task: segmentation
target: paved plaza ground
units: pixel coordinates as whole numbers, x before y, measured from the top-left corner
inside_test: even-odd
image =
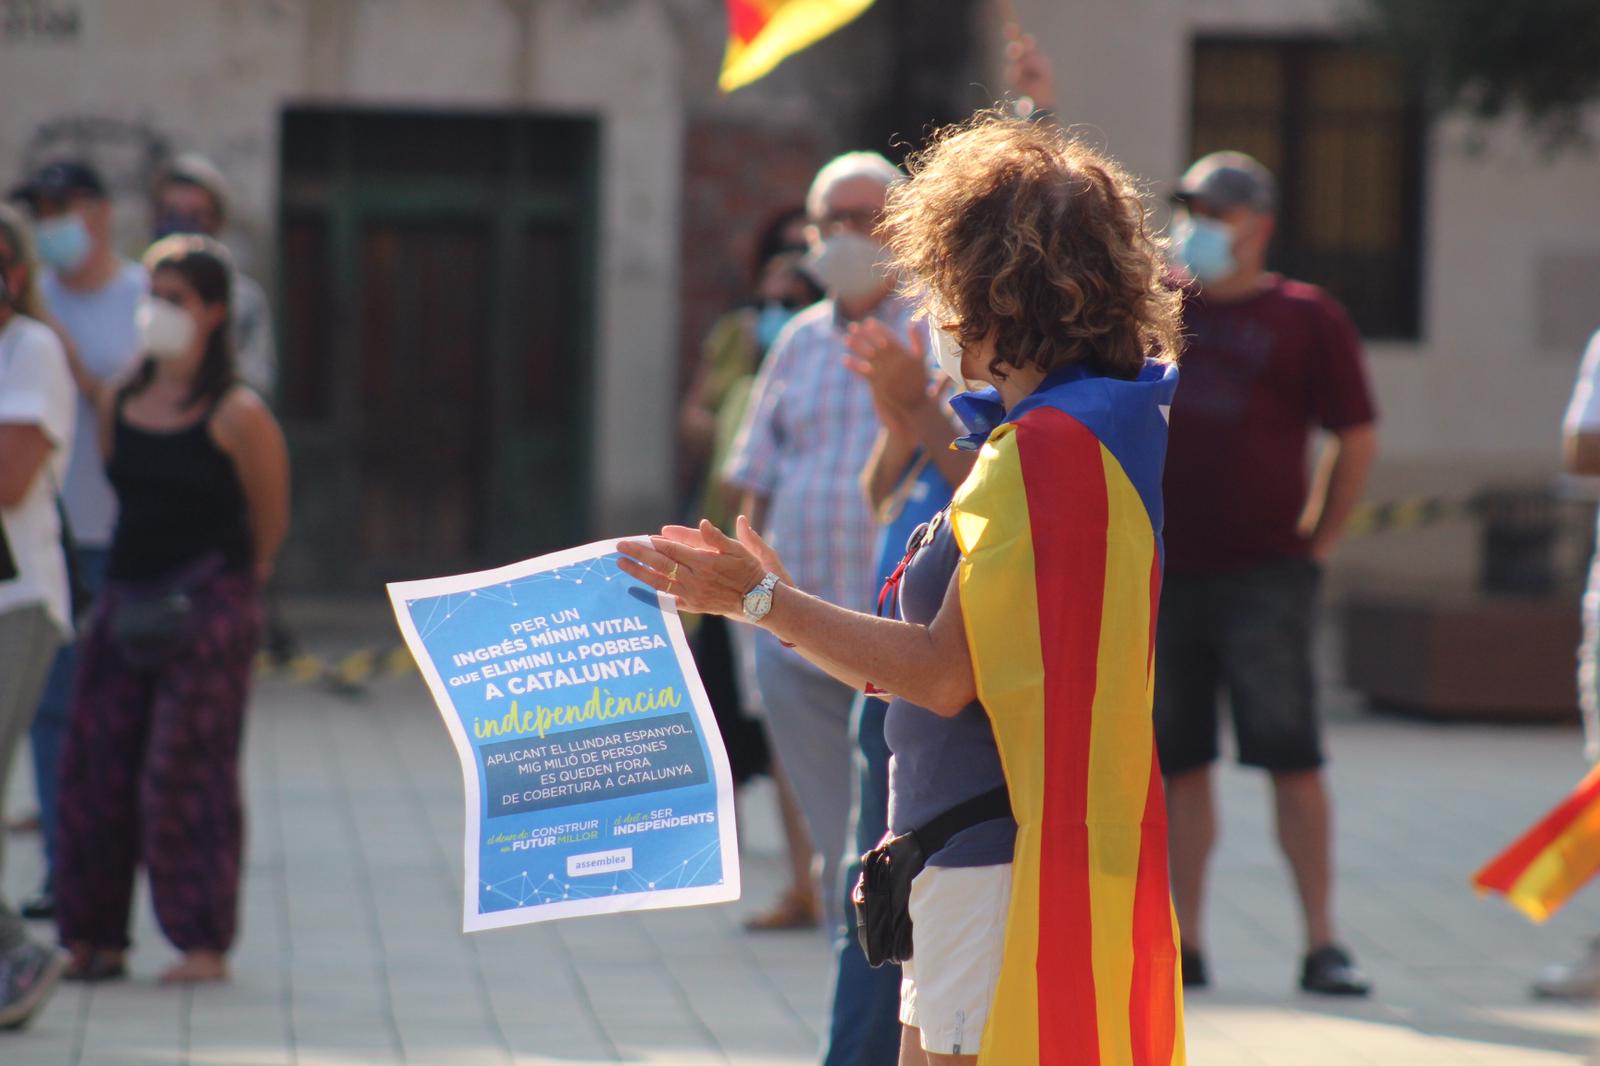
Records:
[[[774,898],[780,875],[768,795],[746,802],[745,901],[717,907],[566,921],[466,936],[460,933],[460,782],[452,750],[419,680],[384,679],[355,701],[279,679],[261,683],[247,741],[250,832],[243,929],[231,985],[187,991],[159,987],[152,978],[172,958],[142,900],[130,981],[93,988],[66,986],[26,1032],[0,1035],[2,1066],[378,1066],[528,1066],[551,1063],[725,1064],[787,1066],[814,1062],[827,999],[828,950],[819,934],[743,934],[740,918]],[[1284,874],[1271,843],[1264,780],[1236,770],[1223,775],[1226,827],[1215,879],[1210,936],[1214,989],[1188,1000],[1188,1060],[1199,1066],[1444,1066],[1542,1066],[1586,1062],[1600,1035],[1600,1010],[1531,1002],[1525,984],[1544,962],[1573,955],[1581,938],[1600,929],[1600,889],[1592,890],[1546,927],[1537,929],[1500,902],[1476,899],[1466,883],[1471,870],[1571,787],[1582,771],[1577,729],[1434,725],[1371,715],[1338,691],[1330,701],[1333,778],[1339,803],[1340,911],[1347,941],[1378,982],[1375,999],[1354,1005],[1311,1000],[1291,992],[1299,937]],[[12,837],[4,886],[13,899],[33,886],[39,865],[35,840]],[[27,780],[15,781],[11,809],[26,803]]]

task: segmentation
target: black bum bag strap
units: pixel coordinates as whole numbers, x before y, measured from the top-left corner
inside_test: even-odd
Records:
[[[942,848],[958,833],[987,821],[1010,817],[1012,813],[1007,786],[1001,786],[969,799],[945,811],[912,833],[923,855],[930,856]]]

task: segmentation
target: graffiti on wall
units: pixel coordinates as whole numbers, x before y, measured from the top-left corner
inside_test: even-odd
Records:
[[[76,42],[80,36],[83,19],[78,4],[50,2],[46,0],[0,0],[0,43],[31,42],[64,43]]]
[[[16,181],[54,160],[75,160],[90,163],[101,176],[119,207],[116,216],[116,239],[125,250],[140,249],[148,238],[148,204],[156,182],[178,151],[190,148],[190,142],[177,140],[152,121],[96,114],[69,114],[57,116],[34,126],[14,164]],[[265,137],[253,133],[219,140],[207,146],[207,157],[229,177],[254,173],[267,165],[268,143]],[[249,210],[248,202],[230,204],[228,242],[242,267],[260,266],[272,235],[264,230],[260,214]]]
[[[34,130],[23,151],[21,171],[28,174],[51,160],[70,159],[87,161],[97,169],[116,197],[142,198],[146,195],[152,181],[174,151],[170,139],[150,122],[97,115],[67,115],[39,124]]]

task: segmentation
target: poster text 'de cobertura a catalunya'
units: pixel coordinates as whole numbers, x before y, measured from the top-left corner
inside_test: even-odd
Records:
[[[390,584],[388,588],[399,625],[439,708],[460,759],[466,795],[464,929],[472,931],[572,916],[737,900],[740,887],[729,765],[675,609],[655,592],[618,571],[614,541],[606,541],[475,574]]]

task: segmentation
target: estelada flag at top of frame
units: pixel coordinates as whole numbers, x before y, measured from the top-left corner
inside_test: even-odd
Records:
[[[718,86],[726,93],[763,77],[784,60],[852,21],[871,6],[872,0],[726,0],[728,23],[728,42]]]

